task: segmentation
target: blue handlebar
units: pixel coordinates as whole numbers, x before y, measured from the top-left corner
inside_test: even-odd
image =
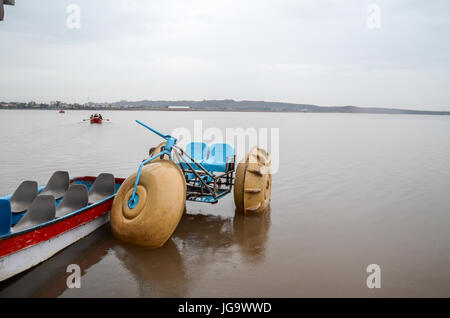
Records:
[[[168,155],[170,161],[172,158],[172,148],[176,145],[177,139],[169,135],[165,135],[154,129],[148,125],[136,119],[136,122],[166,140],[165,147],[164,145],[164,150],[141,163],[138,169],[133,191],[128,203],[129,208],[132,209],[136,207],[139,201],[139,197],[136,192],[140,177],[143,166],[159,157],[166,155]]]
[[[173,138],[169,135],[165,135],[156,130],[148,125],[138,120],[136,120],[136,122],[158,135],[164,139],[167,140],[171,138]]]

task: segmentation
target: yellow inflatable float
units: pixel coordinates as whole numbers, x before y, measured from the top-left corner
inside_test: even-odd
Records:
[[[170,237],[179,223],[184,209],[186,193],[186,185],[184,177],[179,167],[172,161],[159,159],[152,162],[143,167],[136,193],[140,197],[136,207],[130,208],[129,201],[133,191],[134,183],[136,179],[136,173],[127,178],[120,188],[114,200],[111,212],[111,225],[113,235],[124,241],[138,245],[155,248],[162,246]]]

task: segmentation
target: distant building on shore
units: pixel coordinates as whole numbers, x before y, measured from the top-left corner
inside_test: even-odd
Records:
[[[186,109],[190,109],[190,106],[169,106],[166,108],[170,109],[174,109],[175,110],[180,109],[178,110]]]

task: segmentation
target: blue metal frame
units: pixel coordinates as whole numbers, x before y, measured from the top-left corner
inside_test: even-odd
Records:
[[[205,167],[180,148],[176,146],[177,139],[169,135],[165,135],[137,119],[136,122],[159,136],[166,140],[163,150],[159,153],[142,162],[139,166],[134,184],[133,190],[127,204],[130,209],[134,209],[139,204],[139,195],[136,193],[143,167],[152,161],[162,156],[167,155],[172,161],[172,150],[180,163],[180,167],[185,175],[187,181],[191,183],[189,186],[196,189],[187,194],[186,200],[211,203],[217,203],[218,199],[230,193],[234,182],[234,162],[235,158],[234,154],[231,166],[227,161],[224,172],[216,176],[213,171],[208,171]],[[184,164],[190,169],[185,169]],[[188,160],[183,156],[187,156]],[[226,188],[221,188],[222,185]]]
[[[136,119],[136,122],[166,140],[166,143],[163,151],[142,162],[138,169],[137,175],[133,189],[133,191],[128,203],[129,208],[132,209],[136,207],[139,201],[139,197],[136,192],[140,177],[143,166],[154,160],[159,157],[166,154],[168,155],[170,160],[172,160],[172,154],[171,156],[172,148],[176,145],[177,139],[169,135],[165,135],[161,133],[155,129],[144,123]]]

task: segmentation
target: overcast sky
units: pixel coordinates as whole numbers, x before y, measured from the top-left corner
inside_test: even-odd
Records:
[[[148,99],[191,100],[215,99],[260,100],[315,104],[324,106],[339,105],[372,106],[450,111],[450,0],[351,0],[343,1],[321,0],[164,0],[16,0],[16,7],[5,6],[5,19],[0,25],[0,101],[45,101],[62,100],[70,102],[136,100]],[[72,30],[67,25],[69,4],[77,4],[81,10],[81,28]],[[380,28],[369,28],[367,22],[373,27],[374,10],[367,7],[375,3],[380,9]]]

